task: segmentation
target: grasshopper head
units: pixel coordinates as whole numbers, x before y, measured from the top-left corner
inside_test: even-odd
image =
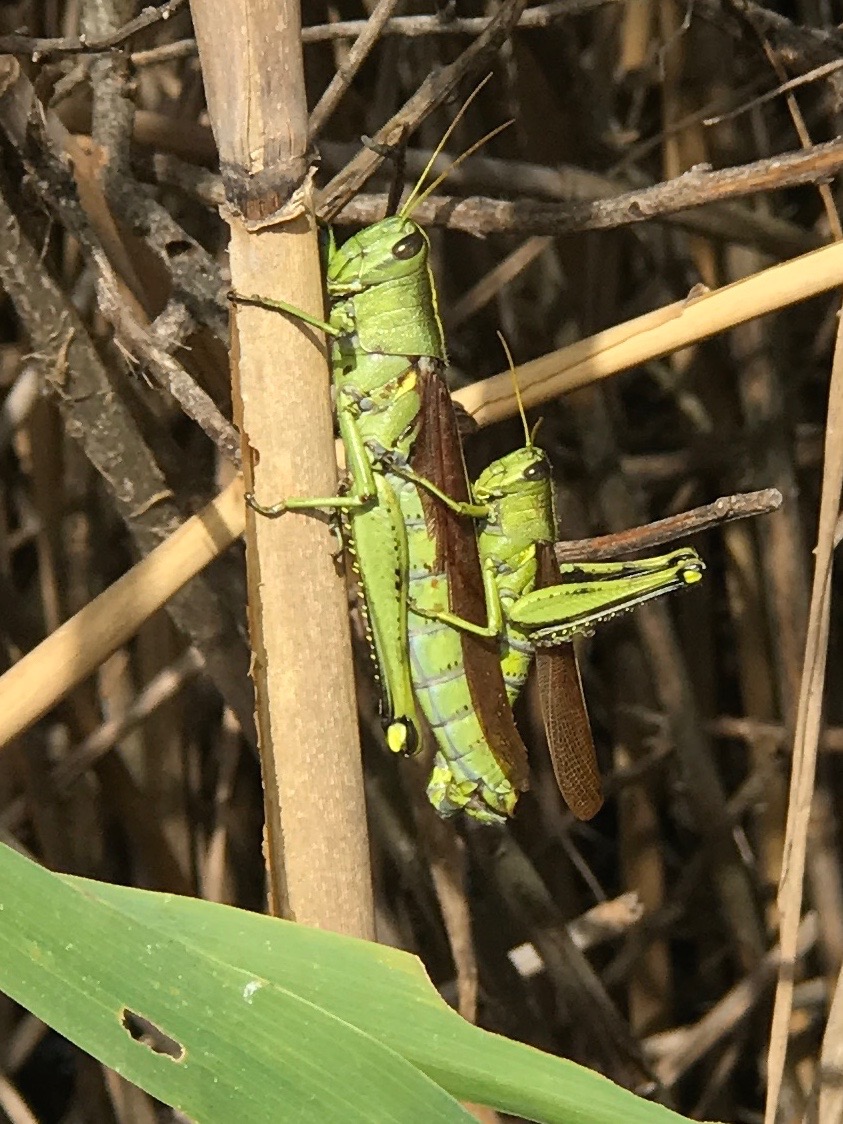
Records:
[[[402,278],[426,268],[429,249],[428,237],[416,222],[395,214],[363,229],[331,254],[327,271],[327,283],[329,292],[336,294],[354,293],[383,282]]]
[[[492,463],[479,477],[473,486],[472,490],[476,503],[488,505],[489,513],[485,527],[481,531],[481,544],[487,532],[492,535],[492,544],[488,549],[501,553],[502,535],[507,544],[507,551],[520,551],[539,541],[551,541],[555,536],[550,463],[545,453],[530,444]]]
[[[529,445],[503,457],[489,465],[480,475],[472,487],[476,502],[481,503],[529,492],[539,493],[549,491],[551,474],[550,463],[544,451],[533,446]]]

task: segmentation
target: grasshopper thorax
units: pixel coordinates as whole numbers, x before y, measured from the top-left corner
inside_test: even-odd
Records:
[[[353,294],[385,282],[394,281],[426,271],[429,249],[427,236],[420,226],[412,220],[395,214],[360,231],[332,253],[327,270],[327,288],[332,296]]]

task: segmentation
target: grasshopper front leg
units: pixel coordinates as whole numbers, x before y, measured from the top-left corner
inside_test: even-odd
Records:
[[[483,638],[500,638],[504,630],[504,615],[497,583],[494,563],[486,563],[482,569],[484,592],[487,611],[487,625],[477,624],[448,611],[432,610],[420,606],[410,598],[407,602],[410,611],[423,618],[433,620],[464,632]]]
[[[232,292],[228,293],[228,299],[231,303],[262,308],[268,310],[280,312],[320,330],[330,337],[339,337],[344,331],[332,324],[308,313],[284,301],[264,297],[257,295],[248,296]]]
[[[288,512],[321,511],[328,512],[361,510],[376,501],[377,489],[371,458],[350,409],[342,406],[339,411],[340,430],[346,451],[348,472],[351,480],[351,491],[344,495],[338,494],[328,497],[311,497],[293,498],[270,505],[264,505],[258,502],[253,493],[246,493],[245,502],[258,513],[268,518],[277,518]]]
[[[468,518],[483,519],[487,518],[490,512],[490,505],[483,503],[472,503],[454,500],[431,481],[417,474],[407,465],[400,463],[396,463],[395,459],[387,456],[389,470],[399,477],[424,489],[451,510],[457,514]]]

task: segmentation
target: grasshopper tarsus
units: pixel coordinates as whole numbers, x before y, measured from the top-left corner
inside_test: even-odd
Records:
[[[429,610],[422,606],[412,597],[408,597],[407,602],[408,611],[413,613],[425,619],[438,619],[438,614],[431,610]]]
[[[341,518],[335,518],[331,520],[331,532],[334,539],[334,548],[331,552],[331,556],[334,562],[338,564],[344,553],[345,549],[342,522]]]
[[[244,498],[247,505],[257,513],[268,518],[277,518],[287,513],[289,509],[286,503],[282,501],[274,505],[265,506],[258,501],[253,493],[250,492],[245,494]]]
[[[247,296],[239,293],[234,290],[228,290],[226,297],[227,301],[232,304],[254,305],[260,307],[264,306],[263,300],[260,296],[256,295]]]

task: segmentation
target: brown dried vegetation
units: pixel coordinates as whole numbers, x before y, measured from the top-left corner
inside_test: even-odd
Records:
[[[812,1096],[823,1120],[837,1120],[835,1050],[842,1032],[831,1008],[843,956],[843,883],[837,810],[841,793],[838,629],[829,605],[841,475],[837,317],[843,276],[835,174],[842,165],[840,35],[822,4],[789,5],[785,16],[744,0],[572,0],[438,5],[310,0],[304,7],[304,89],[283,92],[310,108],[309,134],[320,157],[315,203],[339,236],[384,214],[391,169],[360,135],[392,143],[408,125],[407,177],[413,178],[476,79],[495,73],[448,146],[455,153],[511,116],[515,123],[451,176],[415,215],[429,228],[454,387],[483,426],[466,450],[474,471],[520,442],[505,379],[481,383],[504,366],[494,331],[502,328],[519,362],[551,356],[523,374],[527,401],[542,407],[541,441],[555,464],[564,539],[613,534],[608,544],[577,543],[575,557],[630,545],[623,531],[737,494],[777,488],[721,507],[674,521],[665,534],[691,534],[709,569],[695,592],[607,625],[582,651],[584,679],[609,799],[595,822],[577,826],[563,808],[543,753],[537,701],[529,690],[517,713],[532,753],[533,785],[506,833],[439,823],[420,798],[424,771],[385,752],[353,600],[352,613],[377,938],[418,952],[442,993],[485,1026],[581,1061],[692,1116],[760,1120],[767,1078],[782,1120],[799,1120]],[[128,584],[53,650],[37,645],[149,553],[232,479],[241,459],[228,372],[228,229],[217,208],[237,185],[220,175],[188,5],[180,0],[138,14],[127,0],[29,2],[2,7],[0,75],[0,667],[25,670],[0,682],[1,834],[55,869],[264,909],[266,876],[261,839],[265,815],[274,908],[289,913],[289,880],[271,869],[287,779],[264,805],[249,664],[243,548],[239,493],[202,561],[221,555],[157,612]],[[4,1068],[42,1118],[137,1119],[102,1074],[79,1060],[66,1089],[57,1076],[66,1048],[0,999]],[[331,818],[345,797],[329,759],[317,759],[282,835],[301,863],[344,850]],[[228,42],[206,43],[199,23],[215,5],[193,3],[205,73],[226,71]],[[301,153],[262,188],[281,207],[308,166]],[[355,923],[334,926],[365,933],[366,888]],[[632,543],[652,548],[665,537],[645,529]],[[751,276],[723,298],[694,297]],[[316,677],[318,649],[294,657]],[[770,1030],[781,943],[786,962]],[[819,731],[827,659],[827,727]],[[773,269],[828,244],[814,259]]]

